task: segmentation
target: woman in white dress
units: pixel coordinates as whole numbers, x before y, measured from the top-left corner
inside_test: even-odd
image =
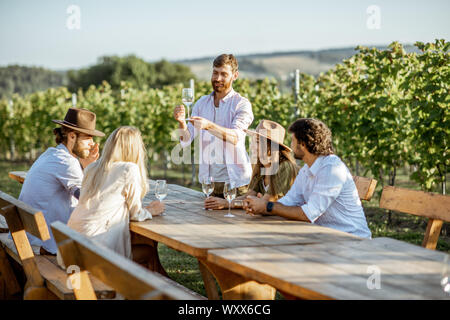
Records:
[[[101,157],[85,169],[78,206],[74,209],[68,222],[69,227],[115,251],[129,258],[141,259],[134,256],[143,249],[137,246],[136,254],[132,251],[129,227],[129,221],[144,221],[162,213],[164,209],[164,204],[158,201],[153,201],[147,207],[142,207],[142,199],[148,191],[148,185],[146,165],[146,154],[140,131],[134,127],[123,126],[116,129],[107,139]]]

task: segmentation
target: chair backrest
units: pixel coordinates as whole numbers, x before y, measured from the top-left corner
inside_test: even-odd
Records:
[[[27,279],[26,289],[24,293],[24,299],[44,299],[52,295],[45,287],[43,278],[40,273],[35,260],[33,251],[28,239],[26,232],[30,233],[43,241],[50,239],[50,235],[43,213],[33,208],[21,201],[5,193],[0,191],[0,212],[5,218],[8,226],[19,257],[22,263],[23,269]]]
[[[377,180],[376,180],[369,178],[357,176],[353,176],[353,179],[357,188],[360,199],[363,200],[370,201],[374,193],[377,184]]]
[[[422,245],[423,247],[434,250],[436,247],[440,232],[444,221],[449,222],[450,220],[450,196],[407,189],[389,186],[385,186],[383,189],[380,201],[380,208],[411,214],[418,216],[429,218],[427,228]]]
[[[71,279],[76,299],[85,300],[96,299],[92,287],[85,271],[88,271],[97,278],[109,286],[113,288],[127,299],[133,299],[152,300],[156,299],[185,300],[193,300],[198,299],[164,280],[162,275],[150,271],[108,248],[97,244],[90,239],[77,232],[60,222],[55,222],[51,226],[60,253],[65,266],[73,270],[78,271],[68,277]]]

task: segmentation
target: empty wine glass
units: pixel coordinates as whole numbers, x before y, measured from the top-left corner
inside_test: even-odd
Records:
[[[193,90],[190,88],[183,88],[182,91],[182,100],[183,104],[187,107],[186,117],[186,121],[190,119],[190,107],[194,101],[194,97]]]
[[[166,180],[157,180],[156,182],[155,195],[157,199],[161,202],[164,200],[168,193]],[[164,211],[161,215],[165,215]]]
[[[235,215],[231,214],[231,204],[232,200],[236,197],[236,194],[237,192],[235,187],[234,189],[230,183],[225,183],[223,193],[225,198],[228,202],[228,213],[223,216],[226,217],[235,217]]]
[[[212,177],[204,177],[201,182],[202,186],[202,190],[206,197],[209,197],[214,190],[214,182]]]

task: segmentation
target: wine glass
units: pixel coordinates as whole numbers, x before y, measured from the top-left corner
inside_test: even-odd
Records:
[[[203,178],[201,182],[202,186],[202,190],[206,197],[209,197],[210,195],[214,190],[214,182],[212,177],[205,177],[207,178]]]
[[[187,107],[186,120],[189,120],[190,114],[190,107],[194,101],[194,98],[193,89],[189,88],[183,88],[182,91],[182,100],[183,104]]]
[[[450,296],[450,256],[448,255],[446,255],[444,259],[442,274],[441,283],[442,288],[445,293]]]
[[[235,215],[231,214],[231,204],[232,200],[236,197],[236,194],[237,192],[235,187],[234,189],[230,183],[225,183],[223,193],[225,198],[228,202],[229,206],[228,207],[228,213],[223,216],[226,217],[235,217]]]
[[[155,195],[157,199],[161,202],[164,200],[168,193],[166,180],[157,180],[156,182]],[[165,215],[164,211],[161,215]]]

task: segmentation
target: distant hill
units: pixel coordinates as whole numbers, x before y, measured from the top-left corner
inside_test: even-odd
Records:
[[[65,74],[65,72],[55,71],[39,67],[31,67],[15,65],[11,65],[6,67],[0,67],[0,98],[5,97],[10,97],[13,93],[17,93],[23,95],[53,87],[59,87],[67,84],[67,80]]]
[[[337,64],[357,53],[353,48],[339,48],[337,49],[332,49],[313,51],[276,52],[270,53],[242,55],[236,55],[238,60],[241,77],[256,78],[274,77],[279,79],[286,80],[295,69],[300,69],[301,72],[310,74],[316,76],[323,72],[328,70]],[[191,68],[192,72],[200,79],[209,80],[211,75],[212,63],[215,57],[204,57],[195,59],[181,60],[176,62],[186,65]],[[417,48],[411,45],[405,45],[404,47],[407,52],[418,52]],[[386,49],[388,46],[375,46],[379,49]]]
[[[281,81],[285,86],[289,87],[290,75],[296,68],[302,72],[316,76],[328,70],[337,64],[357,53],[353,47],[312,51],[298,51],[265,53],[242,55],[237,55],[239,63],[240,77],[244,78],[259,79],[267,77],[273,77]],[[42,68],[13,65],[5,67],[0,67],[0,98],[9,96],[14,92],[26,94],[39,90],[44,90],[50,87],[66,86],[70,84],[69,78],[75,74],[80,74],[83,81],[90,81],[90,77],[83,73],[84,69],[68,71],[54,71]],[[212,64],[215,57],[204,57],[200,58],[166,62],[162,64],[167,67],[156,69],[155,77],[164,77],[169,73],[179,72],[171,66],[178,64],[189,67],[195,77],[200,80],[209,80],[211,76]],[[415,46],[409,45],[404,45],[404,49],[408,52],[419,52]],[[375,46],[379,49],[386,49],[388,46]],[[117,74],[117,81],[123,80],[121,75]],[[189,70],[184,70],[190,74]]]

